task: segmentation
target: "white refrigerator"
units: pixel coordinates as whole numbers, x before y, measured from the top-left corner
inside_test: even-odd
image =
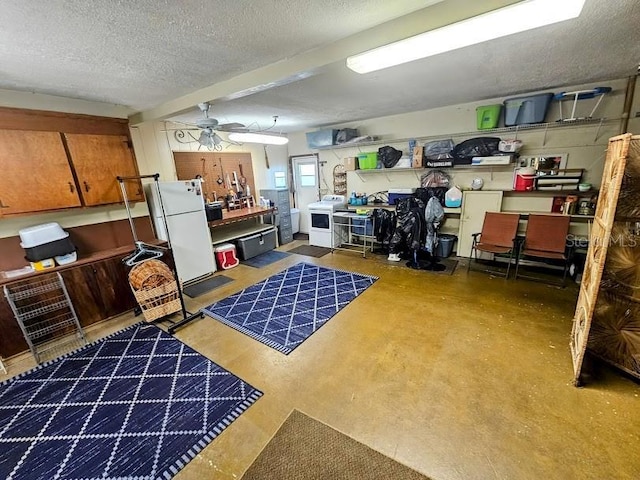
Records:
[[[155,182],[145,186],[146,196],[157,237],[162,240],[168,240],[172,249],[176,268],[181,283],[186,283],[211,274],[216,271],[210,232],[205,212],[201,180],[195,179],[186,181],[158,182],[164,213],[164,217]],[[166,216],[166,227],[164,220]]]

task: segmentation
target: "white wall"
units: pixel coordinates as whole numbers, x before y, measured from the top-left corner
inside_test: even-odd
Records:
[[[166,127],[175,128],[173,124],[160,122],[142,124],[131,129],[134,147],[140,168],[141,174],[160,173],[160,180],[173,180],[177,179],[172,151],[198,151],[199,144],[195,142],[187,144],[180,143],[174,138],[173,131],[169,131]],[[288,151],[287,146],[266,146],[270,169],[266,165],[264,145],[252,144],[235,145],[224,141],[222,152],[247,152],[251,154],[256,189],[274,188],[274,171],[286,171],[288,158]],[[226,140],[226,133],[219,132],[219,136]],[[200,151],[208,151],[203,147]],[[196,137],[198,132],[193,132]]]
[[[476,106],[502,103],[504,97],[471,103],[368,120],[356,123],[336,126],[358,128],[361,135],[374,135],[382,138],[379,144],[370,146],[341,148],[319,151],[320,160],[325,163],[322,170],[330,185],[334,166],[343,162],[343,157],[356,156],[359,152],[375,151],[383,145],[390,145],[407,153],[408,149],[408,139],[421,137],[452,138],[456,144],[468,138],[480,136],[498,136],[504,139],[515,138],[515,133],[487,134],[476,130]],[[568,153],[567,168],[586,168],[584,180],[598,186],[601,179],[604,158],[608,138],[619,133],[619,121],[608,121],[598,130],[598,124],[568,128],[552,128],[547,131],[539,130],[518,132],[517,137],[525,143],[520,155],[532,155],[556,153]],[[348,172],[348,191],[365,192],[369,194],[394,188],[419,187],[419,176],[414,172],[402,172],[387,174],[359,176],[356,172]],[[513,173],[512,168],[497,167],[469,172],[447,171],[452,175],[454,183],[464,189],[470,187],[471,180],[476,177],[484,178],[485,189],[509,190],[512,186]],[[622,114],[626,84],[626,78],[597,84],[611,87],[615,90],[605,97],[594,116],[618,119]],[[304,154],[314,151],[307,147],[305,132],[290,134],[289,151],[291,155]],[[578,114],[586,115],[592,108],[594,100],[581,100],[578,106]],[[553,102],[547,116],[547,121],[552,122],[560,117],[557,102]],[[592,87],[597,85],[583,85],[562,89],[566,91]],[[640,119],[635,119],[630,127],[640,126]],[[565,118],[569,106],[565,103]],[[401,142],[393,139],[406,139]]]

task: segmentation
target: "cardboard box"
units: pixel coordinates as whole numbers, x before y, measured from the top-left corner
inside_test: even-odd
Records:
[[[343,159],[345,170],[348,171],[353,171],[358,169],[358,161],[357,157],[346,157]]]
[[[425,147],[416,145],[413,150],[412,167],[413,168],[423,168],[423,158],[424,148]]]

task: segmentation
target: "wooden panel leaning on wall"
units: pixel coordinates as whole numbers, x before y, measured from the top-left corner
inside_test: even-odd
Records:
[[[137,175],[138,171],[131,143],[127,119],[0,107],[0,162],[4,167],[3,177],[0,181],[0,206],[9,206],[0,210],[0,215],[15,215],[82,206],[89,206],[122,202],[121,194],[115,177]],[[141,185],[130,182],[127,186],[130,197],[135,201],[143,199]],[[76,169],[84,173],[80,177]],[[89,172],[84,168],[90,164]]]
[[[249,187],[251,194],[255,196],[256,190],[251,155],[250,153],[238,152],[173,152],[178,180],[189,180],[199,175],[204,179],[203,189],[206,196],[211,202],[216,198],[223,199],[227,194],[229,189],[233,189],[238,194],[238,187],[244,192]],[[235,185],[234,171],[237,177],[239,185]]]

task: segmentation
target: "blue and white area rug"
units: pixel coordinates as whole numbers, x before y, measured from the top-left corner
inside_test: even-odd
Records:
[[[286,354],[291,352],[337,313],[376,281],[377,277],[323,267],[305,263],[299,263],[287,269],[203,309],[206,314],[256,339],[265,344]]]
[[[138,324],[0,384],[0,479],[170,479],[263,394],[152,324]]]

